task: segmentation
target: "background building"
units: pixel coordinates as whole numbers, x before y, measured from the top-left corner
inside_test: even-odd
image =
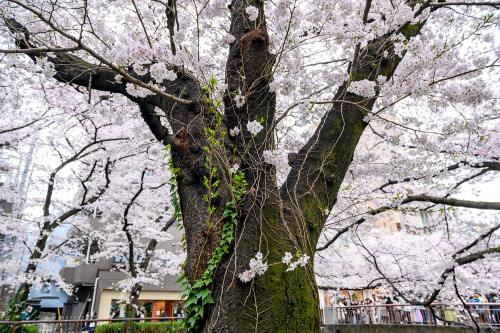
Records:
[[[120,300],[125,297],[115,287],[118,282],[126,278],[125,274],[116,269],[124,265],[127,259],[125,256],[121,256],[93,261],[90,258],[99,251],[96,242],[89,241],[91,246],[86,248],[86,259],[82,261],[67,259],[65,267],[59,272],[65,282],[74,285],[74,293],[65,303],[63,316],[67,317],[82,318],[88,312],[96,312],[99,319],[109,318],[111,312],[116,311],[120,317],[124,317],[125,303]],[[169,317],[177,314],[183,309],[180,297],[181,292],[180,285],[175,283],[180,276],[176,275],[166,275],[162,277],[161,285],[145,284],[139,296],[139,305],[147,317],[160,317],[165,310]],[[156,249],[177,252],[183,251],[180,244],[183,232],[174,225],[167,230],[173,235],[173,239],[157,243]],[[89,218],[92,228],[99,228],[101,224],[98,218]],[[143,258],[136,258],[137,263]]]
[[[10,223],[12,218],[19,219],[24,218],[24,205],[28,189],[29,189],[33,168],[32,160],[35,147],[35,140],[31,145],[27,147],[14,149],[6,145],[0,147],[0,190],[3,195],[0,195],[0,223]],[[13,291],[16,287],[12,278],[19,272],[6,269],[4,264],[8,261],[15,260],[20,263],[25,254],[25,246],[10,234],[0,230],[0,311],[3,310],[8,303]],[[23,269],[22,265],[19,265],[18,269]],[[6,200],[6,198],[11,198],[11,200]]]

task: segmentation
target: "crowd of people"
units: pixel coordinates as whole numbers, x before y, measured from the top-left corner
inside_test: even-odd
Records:
[[[500,289],[498,292],[490,291],[483,295],[477,293],[470,297],[466,302],[466,306],[454,306],[449,302],[437,299],[427,307],[420,305],[413,305],[426,301],[423,297],[412,300],[411,304],[397,297],[384,296],[375,298],[367,298],[363,300],[351,299],[353,300],[341,299],[337,301],[337,312],[339,323],[383,323],[406,324],[414,323],[417,324],[453,324],[453,322],[463,322],[468,321],[472,316],[478,323],[493,325],[500,325]]]
[[[470,299],[469,297],[468,304],[472,303],[475,304],[471,306],[471,312],[475,319],[484,324],[489,324],[500,325],[500,290],[496,294],[493,290],[487,293],[482,296],[478,293],[475,293]],[[497,305],[487,305],[487,303],[492,303]]]

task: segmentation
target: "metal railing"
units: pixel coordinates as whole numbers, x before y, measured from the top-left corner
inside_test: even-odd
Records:
[[[106,319],[61,320],[44,320],[22,321],[0,321],[0,333],[75,333],[84,332],[107,333],[184,333],[185,330],[181,324],[182,317],[156,317],[154,318],[128,318]]]
[[[405,304],[375,305],[351,305],[334,307],[334,311],[336,315],[335,322],[342,324],[417,324],[440,325],[451,325],[470,324],[474,321],[480,325],[500,326],[500,303],[467,303],[466,307],[452,308],[444,304],[433,304],[427,307]]]

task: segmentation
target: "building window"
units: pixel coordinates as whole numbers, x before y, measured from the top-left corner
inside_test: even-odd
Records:
[[[114,259],[114,263],[118,264],[123,263],[129,262],[128,261],[128,256],[115,256]],[[145,259],[141,256],[136,256],[134,260],[134,262],[139,263],[137,262],[141,262]]]

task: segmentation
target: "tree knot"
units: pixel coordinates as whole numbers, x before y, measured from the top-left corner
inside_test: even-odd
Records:
[[[185,126],[181,126],[183,127],[177,132],[172,140],[172,144],[176,146],[178,148],[182,150],[186,150],[189,149],[189,144],[187,136],[187,130]]]

